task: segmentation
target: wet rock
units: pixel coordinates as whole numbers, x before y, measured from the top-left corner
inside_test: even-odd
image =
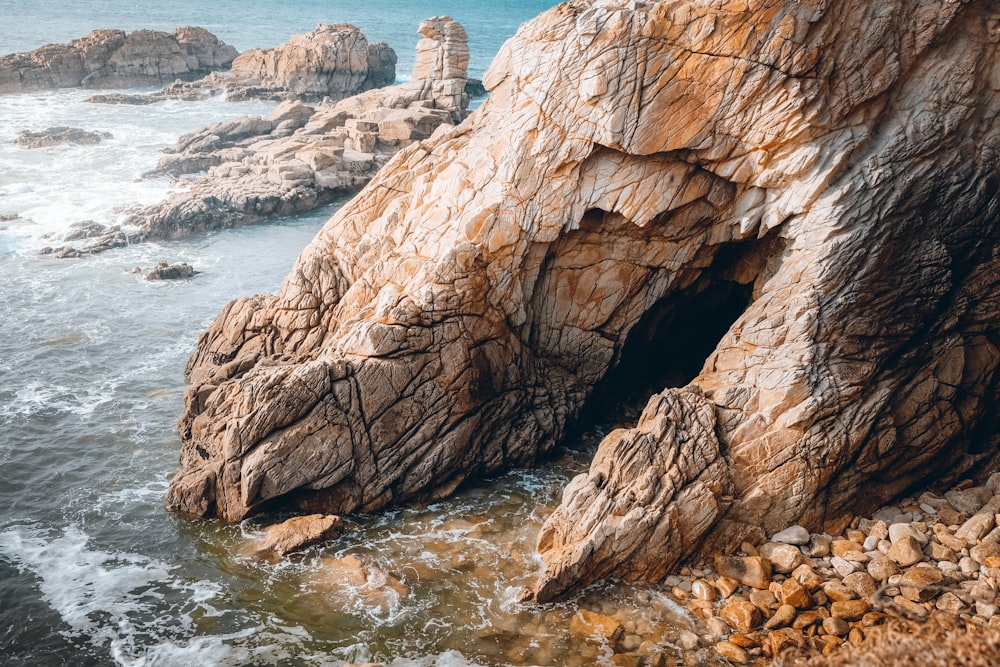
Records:
[[[802,563],[803,557],[798,547],[790,544],[780,543],[766,543],[760,547],[760,555],[770,561],[774,571],[781,573],[790,573]]]
[[[774,592],[768,590],[764,590],[752,589],[749,593],[748,597],[749,601],[757,607],[765,618],[772,616],[773,607],[777,607],[777,599]]]
[[[334,538],[340,534],[344,524],[339,516],[315,514],[306,516],[294,517],[278,524],[264,528],[264,536],[249,546],[249,552],[258,557],[275,560],[313,545]]]
[[[113,136],[107,132],[92,131],[62,126],[57,126],[34,132],[26,130],[19,133],[16,140],[17,144],[25,148],[34,149],[50,147],[64,144],[85,145],[97,145],[104,139],[109,139]]]
[[[107,232],[108,228],[104,225],[91,220],[84,221],[70,224],[70,232],[63,237],[63,241],[71,241],[98,237]]]
[[[584,609],[580,609],[571,617],[569,628],[570,634],[581,639],[598,639],[612,643],[617,641],[625,634],[625,629],[619,621],[611,617]]]
[[[171,280],[185,279],[193,277],[197,273],[192,266],[186,263],[169,264],[167,261],[160,261],[156,266],[145,274],[145,278],[150,281]]]
[[[364,607],[377,609],[383,612],[387,611],[409,596],[409,589],[398,578],[364,562],[354,556],[346,556],[342,558],[325,557],[320,560],[320,568],[310,583],[318,590],[338,594],[346,600],[360,604]]]
[[[746,650],[727,641],[716,643],[715,648],[717,653],[734,664],[746,664],[750,661],[750,657]]]
[[[746,586],[759,589],[767,588],[771,580],[771,563],[764,557],[737,557],[716,555],[714,559],[715,570],[722,576],[731,578]]]
[[[723,575],[716,580],[714,584],[722,599],[726,599],[735,593],[739,586],[739,582],[733,578]]]
[[[730,626],[721,617],[713,616],[707,620],[706,624],[710,632],[716,637],[720,637],[729,635],[731,631]]]
[[[750,632],[759,627],[762,621],[762,616],[760,610],[754,605],[746,600],[734,599],[725,604],[720,611],[721,618],[731,627],[738,632],[745,633]]]
[[[0,57],[0,94],[21,93],[49,89],[79,87],[90,88],[119,88],[154,85],[180,78],[195,78],[230,64],[238,52],[201,27],[183,27],[170,33],[148,30],[138,30],[128,34],[120,30],[94,30],[86,37],[61,45],[49,44],[30,52]]]
[[[771,542],[793,545],[805,545],[809,543],[810,539],[810,534],[804,527],[795,525],[778,532],[771,537]]]
[[[692,595],[699,599],[712,601],[717,599],[717,593],[715,588],[707,582],[701,579],[693,581],[691,588]]]

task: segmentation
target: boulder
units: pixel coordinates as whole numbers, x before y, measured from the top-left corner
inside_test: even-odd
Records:
[[[312,514],[314,515],[294,517],[278,524],[265,528],[263,536],[250,545],[248,551],[256,556],[272,560],[276,560],[290,554],[339,535],[343,527],[343,522],[340,517],[333,515]]]
[[[144,274],[147,281],[175,280],[191,278],[197,273],[192,266],[186,263],[169,264],[167,261],[160,261],[154,268]]]
[[[302,503],[344,513],[442,497],[463,483],[510,465],[531,465],[571,434],[588,399],[607,400],[618,371],[689,361],[699,342],[713,349],[682,388],[659,383],[636,425],[607,434],[589,471],[572,480],[539,534],[542,570],[534,589],[538,600],[552,599],[604,576],[657,580],[699,551],[727,551],[796,523],[814,532],[889,501],[922,480],[971,471],[996,456],[999,350],[990,333],[1000,324],[1000,197],[996,30],[989,4],[938,0],[750,3],[724,12],[713,3],[574,0],[527,22],[501,50],[483,81],[493,94],[468,120],[403,149],[358,196],[336,213],[300,257],[278,294],[233,301],[201,337],[188,366],[180,471],[172,480],[165,504],[171,511],[237,521],[264,503]],[[721,338],[710,338],[709,313],[723,317]]]
[[[239,55],[233,62],[226,86],[229,99],[263,98],[268,99],[296,99],[315,102],[327,98],[338,100],[370,89],[391,85],[395,80],[396,54],[386,43],[369,44],[364,33],[352,24],[320,24],[313,32],[293,36],[287,44],[275,48],[250,50]]]
[[[25,148],[33,149],[50,147],[63,144],[86,145],[98,145],[102,140],[113,138],[109,132],[92,131],[62,126],[57,126],[34,132],[26,130],[19,132],[15,143]]]
[[[228,66],[239,52],[202,28],[184,27],[169,33],[150,30],[139,30],[128,34],[120,30],[94,30],[86,37],[61,45],[50,44],[30,52],[0,57],[0,94],[21,93],[49,89],[79,87],[90,88],[122,88],[155,85],[172,81],[179,78],[189,80],[201,77],[211,71]]]

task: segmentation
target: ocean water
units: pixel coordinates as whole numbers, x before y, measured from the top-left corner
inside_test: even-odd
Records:
[[[231,298],[277,289],[297,255],[342,201],[306,215],[170,243],[135,246],[80,260],[57,260],[37,254],[76,221],[118,222],[129,208],[159,201],[175,186],[166,180],[137,181],[177,137],[207,122],[268,111],[265,103],[174,102],[138,107],[84,104],[87,92],[72,90],[0,97],[0,213],[21,216],[0,225],[0,664],[28,666],[332,665],[373,660],[396,666],[610,664],[611,648],[568,636],[569,617],[581,607],[616,615],[656,650],[680,657],[675,638],[692,623],[670,598],[653,588],[605,584],[561,605],[528,608],[517,603],[518,592],[538,570],[534,536],[570,476],[584,469],[600,435],[599,427],[538,470],[509,472],[435,505],[353,517],[347,536],[275,565],[239,554],[265,522],[281,517],[258,517],[234,526],[177,519],[161,509],[168,478],[177,470],[184,365],[198,335]],[[276,45],[320,22],[350,21],[397,48],[402,76],[412,68],[416,26],[421,18],[448,13],[465,23],[471,39],[473,74],[481,74],[500,45],[522,22],[555,3],[541,0],[491,4],[454,0],[355,3],[309,0],[284,3],[173,0],[130,2],[84,0],[37,3],[0,0],[0,52],[24,51],[48,42],[64,42],[99,27],[170,29],[185,24],[203,25],[239,48]],[[12,143],[18,132],[63,124],[113,134],[100,145],[25,150]],[[190,262],[200,273],[192,280],[151,284],[132,272],[161,260]],[[351,554],[365,563],[372,575],[364,586],[343,586],[330,579],[330,563]],[[385,592],[387,575],[402,582],[403,592]]]

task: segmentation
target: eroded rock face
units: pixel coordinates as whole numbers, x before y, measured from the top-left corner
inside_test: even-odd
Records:
[[[401,151],[358,196],[335,215],[304,252],[279,293],[231,302],[201,339],[189,363],[181,471],[172,481],[166,504],[172,511],[236,520],[273,499],[327,511],[348,512],[449,493],[463,480],[509,465],[529,464],[562,439],[596,385],[620,364],[630,334],[681,299],[697,299],[719,283],[746,286],[749,302],[689,386],[654,395],[636,427],[608,435],[589,473],[573,481],[539,537],[544,569],[532,594],[544,601],[602,576],[657,579],[698,548],[718,549],[798,523],[810,529],[893,497],[922,478],[967,470],[995,456],[1000,203],[996,2],[944,0],[743,3],[719,9],[706,3],[580,0],[562,4],[523,26],[501,51],[483,82],[493,94],[471,118]]]
[[[0,94],[20,93],[48,89],[77,87],[92,88],[122,88],[152,85],[180,79],[193,79],[229,65],[237,55],[236,49],[222,42],[202,27],[182,27],[170,33],[148,30],[139,30],[128,34],[120,30],[94,30],[86,37],[61,45],[50,44],[30,52],[0,57]]]
[[[275,48],[246,51],[234,60],[225,84],[230,99],[264,98],[269,99],[295,99],[315,102],[327,97],[337,100],[374,88],[383,87],[395,82],[396,53],[386,43],[369,44],[364,33],[352,24],[320,24],[313,32],[293,36],[287,44]]]

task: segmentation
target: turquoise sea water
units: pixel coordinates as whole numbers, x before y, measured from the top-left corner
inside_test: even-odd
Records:
[[[175,242],[131,247],[82,260],[57,260],[38,256],[38,249],[82,219],[114,224],[132,206],[155,203],[176,186],[167,181],[136,181],[180,135],[210,121],[267,112],[265,103],[170,102],[137,108],[84,104],[85,91],[69,90],[0,97],[0,213],[21,216],[0,224],[0,666],[336,665],[374,660],[393,665],[557,665],[610,664],[610,648],[568,637],[569,616],[582,606],[617,615],[660,650],[679,656],[671,640],[688,621],[670,599],[656,590],[606,585],[563,605],[534,608],[517,603],[519,588],[530,582],[539,565],[533,549],[536,531],[570,475],[585,467],[599,429],[538,470],[510,472],[430,507],[401,509],[370,517],[353,517],[346,537],[274,565],[239,555],[269,516],[232,526],[178,519],[162,511],[162,496],[179,460],[176,421],[182,407],[183,368],[198,335],[230,298],[277,289],[297,255],[339,204],[297,218]],[[0,53],[21,51],[82,36],[95,27],[170,29],[189,24],[205,26],[239,49],[277,45],[321,22],[351,22],[397,49],[401,77],[412,69],[417,24],[424,18],[448,13],[464,23],[471,39],[471,73],[479,76],[516,26],[555,3],[541,0],[498,3],[440,0],[343,2],[181,1],[137,2],[0,0]],[[96,147],[66,146],[30,151],[12,143],[18,132],[66,124],[114,135]],[[190,262],[200,273],[190,281],[151,284],[131,272],[135,266],[149,268],[161,259]],[[358,557],[373,574],[365,586],[341,586],[329,581],[329,559]],[[405,594],[376,595],[385,573],[403,582]]]
[[[448,14],[463,23],[470,37],[470,74],[480,77],[502,43],[515,32],[520,23],[557,4],[551,0],[516,0],[500,3],[488,3],[465,0],[411,0],[404,2],[377,0],[358,2],[342,0],[292,0],[284,3],[261,0],[219,0],[201,3],[190,0],[137,1],[94,0],[30,2],[26,0],[0,0],[0,54],[27,51],[47,43],[62,43],[83,36],[95,28],[118,28],[128,31],[145,28],[169,31],[184,25],[197,25],[207,28],[221,39],[241,50],[274,46],[286,42],[290,35],[311,31],[319,23],[352,23],[366,32],[370,42],[386,40],[398,53],[400,74],[410,74],[414,60],[414,47],[419,37],[415,31],[421,19]]]

